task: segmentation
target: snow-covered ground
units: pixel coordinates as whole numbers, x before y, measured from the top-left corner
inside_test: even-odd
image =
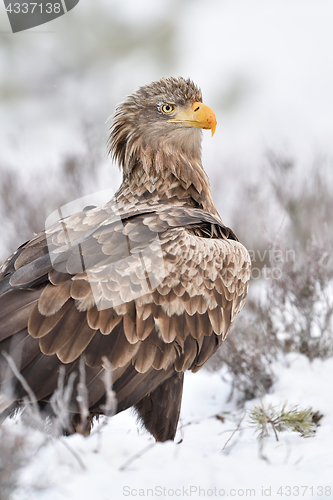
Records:
[[[196,374],[189,373],[186,378],[180,423],[175,442],[155,443],[152,437],[140,428],[131,412],[127,411],[109,419],[106,425],[97,426],[88,439],[78,435],[49,441],[36,430],[30,434],[31,446],[28,462],[19,473],[18,488],[12,500],[84,500],[94,498],[105,500],[139,497],[148,498],[169,498],[174,497],[198,499],[204,497],[269,497],[275,499],[297,496],[306,499],[332,498],[333,494],[333,405],[331,386],[333,374],[333,359],[322,361],[316,360],[310,364],[307,358],[300,355],[291,355],[283,362],[276,362],[273,367],[277,380],[271,393],[264,398],[263,403],[280,406],[284,403],[304,409],[310,406],[323,415],[315,437],[305,438],[294,432],[281,432],[277,443],[273,434],[265,439],[262,451],[253,428],[243,411],[239,411],[233,402],[227,402],[230,389],[229,383],[221,378],[221,373],[210,373],[204,370]],[[6,421],[8,431],[27,434],[20,422]],[[260,403],[256,399],[246,404],[247,410]],[[216,417],[224,417],[224,421]]]

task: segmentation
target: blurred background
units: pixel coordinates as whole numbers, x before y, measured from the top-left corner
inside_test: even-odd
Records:
[[[246,398],[270,387],[271,382],[267,367],[256,347],[271,339],[266,351],[273,355],[278,348],[299,350],[310,356],[326,356],[332,354],[332,226],[333,210],[332,185],[333,125],[332,2],[307,0],[254,0],[247,2],[240,0],[103,0],[81,1],[72,11],[54,21],[13,35],[4,8],[0,5],[0,262],[36,232],[42,230],[48,215],[69,201],[109,187],[115,192],[121,180],[117,167],[106,157],[109,118],[117,104],[140,86],[165,76],[191,77],[202,89],[205,103],[215,111],[219,125],[214,138],[204,132],[203,149],[204,165],[210,178],[214,198],[225,224],[232,227],[250,251],[253,262],[253,277],[246,309],[233,342],[237,355],[250,327],[255,344],[246,347],[244,352],[253,352],[252,370],[259,370],[258,387],[251,386]],[[224,363],[232,357],[226,346]],[[249,367],[246,355],[244,374]]]
[[[204,164],[211,181],[214,197],[225,223],[234,227],[241,240],[255,250],[259,241],[275,239],[290,222],[290,218],[300,218],[294,198],[299,200],[305,227],[298,227],[298,231],[322,233],[325,211],[322,204],[330,198],[333,145],[333,97],[332,33],[333,6],[330,1],[314,2],[310,0],[280,1],[202,0],[122,0],[81,1],[73,10],[54,21],[13,35],[3,5],[0,14],[0,154],[2,231],[0,246],[0,261],[36,231],[42,230],[46,217],[60,205],[101,188],[110,187],[115,191],[121,179],[117,169],[106,156],[107,120],[118,103],[140,86],[164,76],[190,76],[202,89],[205,102],[214,109],[218,120],[217,132],[213,139],[206,132],[203,146]]]

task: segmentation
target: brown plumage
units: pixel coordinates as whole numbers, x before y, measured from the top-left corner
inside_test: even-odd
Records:
[[[19,248],[0,269],[0,352],[9,352],[42,406],[47,405],[57,385],[60,367],[65,366],[66,380],[73,371],[77,372],[82,355],[85,361],[90,414],[83,432],[89,432],[92,417],[103,413],[105,390],[102,380],[106,359],[111,363],[118,412],[134,405],[147,429],[160,441],[174,438],[180,410],[184,371],[200,369],[223,341],[245,301],[250,273],[250,256],[229,228],[225,227],[214,204],[206,174],[201,163],[201,128],[215,130],[216,121],[213,112],[203,104],[200,90],[190,80],[167,78],[141,88],[117,108],[108,143],[110,153],[123,170],[123,182],[113,199],[102,207],[87,209],[58,222]],[[15,378],[4,357],[0,353],[0,411],[6,416],[24,401],[25,390]],[[74,388],[71,410],[75,429],[79,410]]]

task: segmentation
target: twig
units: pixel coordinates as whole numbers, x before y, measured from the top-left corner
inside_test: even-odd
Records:
[[[241,430],[240,429],[240,427],[244,419],[245,415],[245,413],[244,413],[236,428],[232,433],[229,438],[224,445],[222,449],[223,452],[226,448],[228,444],[237,431]]]
[[[156,442],[152,443],[145,448],[134,455],[119,468],[119,471],[123,471],[124,470],[136,460],[136,459],[141,457],[153,447],[157,444],[155,443]]]
[[[68,403],[71,396],[74,379],[76,375],[72,373],[66,388],[64,388],[64,378],[65,374],[62,370],[59,375],[58,385],[52,404],[52,408],[59,420],[61,420],[68,408]],[[16,377],[22,385],[28,395],[27,401],[33,408],[33,417],[37,419],[39,424],[41,420],[40,411],[37,403],[37,399],[34,393],[25,379],[19,371],[12,357],[3,350],[2,353]],[[83,470],[88,470],[78,454],[70,447],[68,443],[60,439],[60,441],[65,447],[75,458]]]
[[[59,370],[58,386],[53,393],[50,399],[51,408],[55,416],[54,423],[58,424],[56,430],[58,435],[61,435],[63,429],[70,429],[70,413],[69,408],[72,394],[73,390],[74,380],[77,376],[74,372],[70,374],[67,385],[64,385],[65,377],[65,369],[62,365]]]
[[[60,440],[60,441],[65,447],[75,458],[76,459],[83,470],[87,470],[87,468],[77,452],[71,447],[69,445],[65,440],[61,439]]]
[[[104,405],[101,405],[101,408],[106,416],[113,416],[116,412],[117,401],[115,393],[112,389],[112,369],[111,364],[107,357],[103,356],[102,358],[104,370],[103,376],[103,380],[105,388],[105,393],[106,399]]]
[[[88,391],[86,383],[86,377],[85,362],[84,357],[81,357],[79,364],[79,381],[77,385],[77,400],[79,408],[80,414],[80,423],[77,430],[83,435],[87,425],[87,420],[89,416]]]
[[[34,393],[27,382],[18,369],[15,363],[13,358],[6,352],[2,350],[2,355],[4,356],[8,363],[14,374],[21,384],[27,393],[29,397],[29,401],[36,411],[38,412],[39,410],[37,403],[37,399]]]

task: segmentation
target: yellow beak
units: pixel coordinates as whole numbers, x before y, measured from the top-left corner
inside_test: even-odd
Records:
[[[209,107],[202,103],[198,102],[194,102],[190,108],[186,109],[179,110],[176,114],[174,118],[167,120],[170,122],[178,123],[182,123],[186,126],[191,127],[196,127],[204,129],[211,129],[212,133],[212,137],[214,135],[217,123],[215,115],[213,111]]]

